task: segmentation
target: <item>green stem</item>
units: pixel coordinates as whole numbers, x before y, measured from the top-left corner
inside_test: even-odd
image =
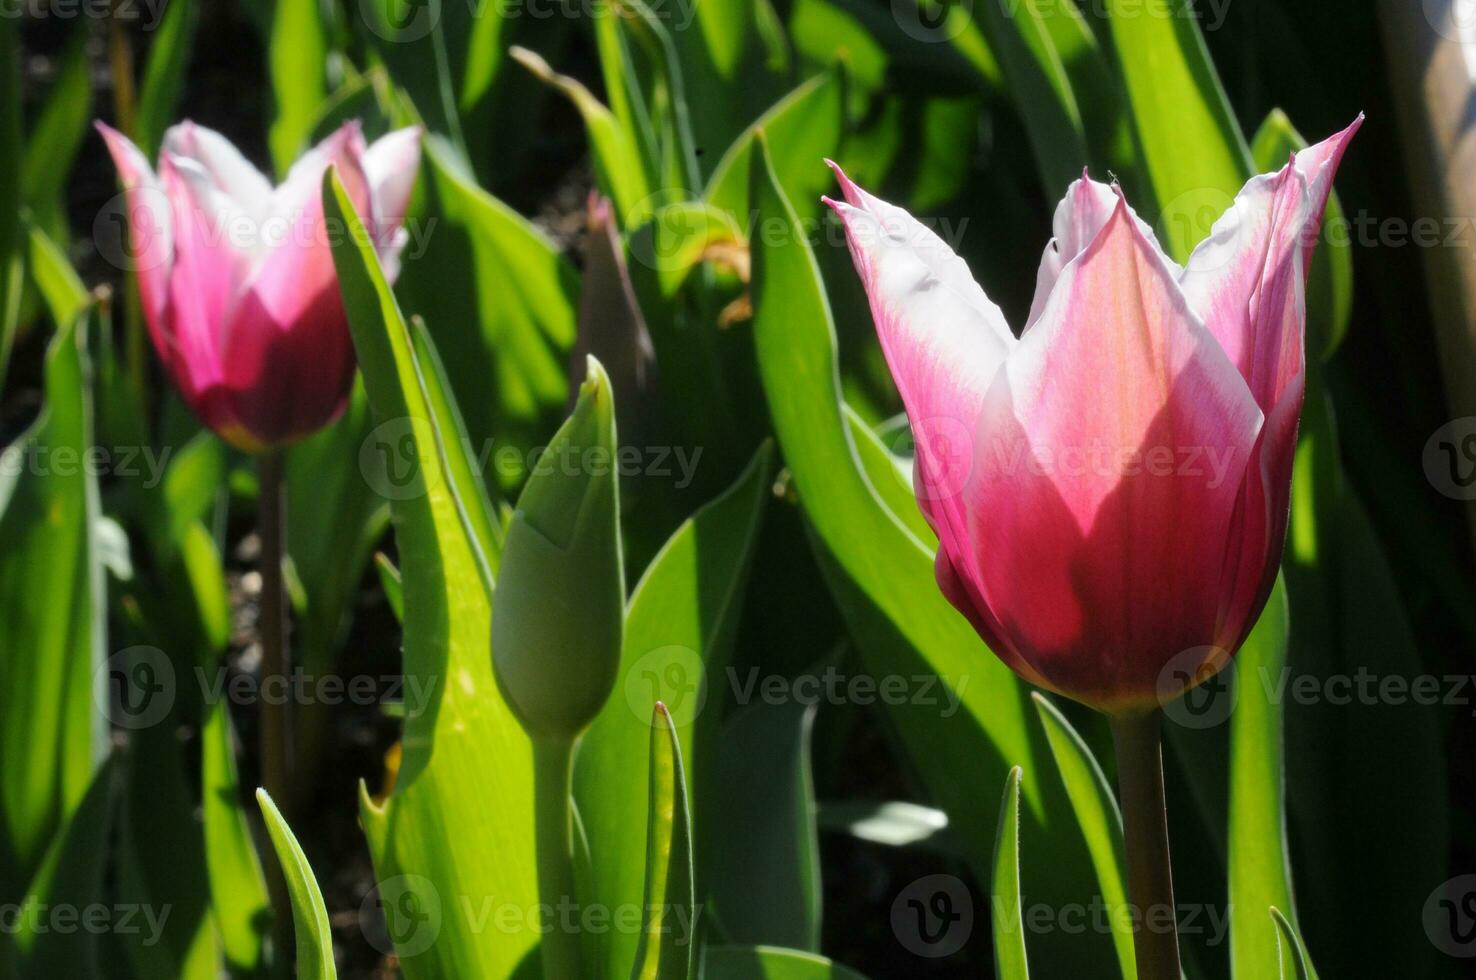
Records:
[[[582,975],[574,867],[574,830],[571,800],[574,740],[565,738],[534,738],[536,854],[541,912],[547,917],[542,926],[541,954],[545,980],[579,980]]]
[[[290,784],[290,720],[287,699],[280,696],[288,691],[289,658],[287,636],[287,611],[283,564],[285,553],[285,495],[284,458],[280,451],[270,451],[258,457],[261,596],[258,626],[262,654],[259,688],[260,763],[262,784],[283,812],[291,813]],[[285,962],[291,957],[292,918],[289,911],[291,906],[285,879],[277,861],[264,861],[276,922],[277,955]]]
[[[1130,899],[1137,913],[1134,917],[1136,962],[1139,980],[1180,980],[1181,974],[1177,936],[1176,909],[1173,893],[1160,737],[1161,713],[1156,710],[1146,714],[1111,718],[1118,768],[1118,781],[1123,813]]]

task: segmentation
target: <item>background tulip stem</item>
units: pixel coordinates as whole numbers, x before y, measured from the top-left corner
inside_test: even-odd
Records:
[[[1161,712],[1156,710],[1144,715],[1113,717],[1111,722],[1118,765],[1118,778],[1124,824],[1130,900],[1135,908],[1135,952],[1139,980],[1180,980],[1181,975],[1169,848],[1161,748]]]
[[[536,856],[540,904],[546,907],[552,920],[544,925],[541,951],[545,980],[578,980],[583,976],[580,954],[579,920],[574,871],[574,830],[571,800],[574,739],[559,737],[534,738]]]
[[[270,451],[258,457],[261,596],[258,625],[262,654],[259,690],[285,694],[289,671],[287,606],[283,570],[286,531],[284,457],[280,451]],[[274,696],[259,698],[260,751],[262,784],[283,811],[290,813],[289,699]],[[291,906],[284,877],[277,862],[266,861],[268,884],[276,917],[276,936],[280,955],[291,957]]]

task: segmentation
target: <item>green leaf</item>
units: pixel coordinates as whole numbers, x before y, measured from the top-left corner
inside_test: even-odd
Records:
[[[4,451],[13,462],[0,475],[0,623],[0,750],[0,881],[19,888],[32,877],[50,841],[65,825],[90,785],[106,747],[106,722],[94,688],[103,660],[106,624],[104,578],[93,541],[100,509],[95,476],[82,462],[93,443],[90,396],[87,387],[80,320],[64,326],[51,343],[45,364],[45,409],[30,430]]]
[[[1022,770],[1015,766],[1008,775],[1002,800],[994,849],[994,863],[990,892],[994,902],[991,915],[997,980],[1028,980],[1029,974],[1022,907],[1019,844],[1019,799]]]
[[[721,731],[722,776],[714,807],[705,816],[718,824],[711,887],[713,908],[725,939],[733,943],[775,945],[817,953],[820,947],[822,908],[821,871],[810,755],[815,708],[795,700],[773,705],[760,700],[738,710]]]
[[[271,912],[263,871],[254,846],[242,801],[235,760],[236,744],[227,702],[219,701],[209,707],[201,733],[201,787],[206,861],[215,919],[226,964],[233,970],[250,974],[261,966],[264,940],[268,932]]]
[[[648,826],[642,927],[631,980],[687,980],[693,970],[698,908],[695,901],[690,808],[680,746],[672,715],[665,705],[658,702],[653,712],[650,741]]]
[[[754,145],[759,132],[764,134],[781,187],[790,201],[799,202],[807,214],[819,212],[821,195],[832,186],[833,177],[820,161],[838,154],[844,126],[844,84],[839,70],[832,69],[811,77],[772,106],[734,141],[714,168],[702,196],[707,203],[725,210],[742,222],[749,221],[749,178]]]
[[[420,945],[427,932],[417,929],[400,948],[402,968],[408,978],[511,974],[539,943],[535,927],[507,930],[484,928],[482,898],[525,910],[537,906],[538,894],[534,860],[532,747],[496,687],[489,654],[491,572],[468,515],[473,507],[456,475],[472,470],[464,442],[445,432],[416,346],[343,188],[331,179],[325,190],[325,213],[351,232],[333,244],[335,263],[368,397],[379,425],[392,420],[404,426],[421,484],[419,491],[390,501],[404,576],[406,712],[402,761],[395,792],[379,807],[361,786],[361,816],[380,883],[392,881],[423,909],[439,908],[441,917],[433,942]]]
[[[614,203],[622,227],[631,227],[648,217],[653,205],[645,167],[638,148],[613,114],[575,78],[556,73],[540,55],[526,49],[515,47],[510,52],[513,58],[542,81],[560,92],[573,103],[584,121],[598,186]]]
[[[1268,913],[1275,924],[1281,958],[1280,977],[1284,980],[1317,980],[1317,975],[1301,937],[1278,908],[1271,906]]]
[[[135,141],[147,159],[155,159],[165,131],[174,115],[191,55],[200,4],[187,0],[176,0],[167,5],[157,29],[153,32],[143,78],[140,88],[135,121]]]
[[[1108,0],[1110,34],[1125,88],[1141,163],[1158,210],[1158,237],[1172,257],[1182,262],[1197,243],[1209,233],[1215,219],[1228,208],[1252,169],[1250,154],[1207,51],[1190,0],[1171,0],[1165,16],[1147,16],[1137,0]]]
[[[526,478],[527,455],[561,422],[568,390],[567,357],[575,336],[578,275],[553,244],[515,211],[478,188],[469,178],[457,171],[443,142],[427,138],[423,182],[428,198],[427,216],[409,226],[427,231],[424,241],[407,245],[399,286],[407,308],[423,316],[436,346],[445,360],[446,376],[465,417],[467,431],[477,449],[496,450],[495,486],[511,490]],[[502,460],[509,446],[519,451],[509,465]]]
[[[703,977],[707,980],[865,980],[863,975],[815,954],[769,947],[739,946],[715,946],[705,949]]]
[[[92,115],[91,66],[88,53],[89,31],[75,30],[63,54],[56,78],[27,137],[22,174],[22,197],[25,203],[45,219],[48,229],[62,235],[68,230],[61,216],[63,190]]]
[[[0,391],[3,387],[10,353],[18,320],[22,287],[23,261],[20,218],[22,199],[22,162],[23,158],[20,57],[16,18],[3,18],[0,28]]]
[[[1252,910],[1276,906],[1294,915],[1284,797],[1282,704],[1274,695],[1278,680],[1284,677],[1287,659],[1288,611],[1285,586],[1279,581],[1262,615],[1234,661],[1238,681],[1235,708],[1231,715],[1230,778],[1227,863],[1230,909],[1247,911],[1231,915],[1230,950],[1232,973],[1238,977],[1262,977],[1278,959],[1278,941],[1272,923]]]
[[[331,929],[322,893],[306,857],[291,830],[266,791],[258,788],[256,798],[265,819],[267,830],[288,885],[296,936],[296,976],[301,980],[332,980],[337,976],[332,944]]]
[[[1063,714],[1043,695],[1036,693],[1033,697],[1064,787],[1094,866],[1102,900],[1108,909],[1128,908],[1129,903],[1126,880],[1122,817],[1114,793],[1093,753]],[[1113,939],[1122,976],[1128,980],[1135,980],[1137,975],[1133,933],[1131,928],[1121,929],[1121,916],[1112,915]]]
[[[375,565],[379,580],[387,602],[397,621],[403,624],[404,615],[403,596],[403,584],[400,572],[387,555],[378,552],[375,556]]]
[[[729,663],[747,576],[772,475],[772,449],[765,446],[730,490],[698,511],[675,531],[639,581],[628,604],[622,660],[616,692],[583,738],[576,760],[573,788],[589,841],[597,903],[618,911],[641,901],[644,877],[641,843],[644,839],[647,803],[639,765],[631,760],[645,758],[651,714],[658,699],[670,709],[679,738],[694,811],[700,902],[711,840],[710,807],[716,777],[717,727],[720,713],[717,682]],[[603,973],[609,977],[627,977],[634,961],[637,936],[613,929],[603,939]]]
[[[91,297],[74,268],[61,250],[39,225],[29,224],[27,272],[45,304],[54,323],[70,323],[93,302]]]
[[[1034,765],[1046,749],[1041,736],[1028,721],[1023,685],[985,646],[936,588],[932,553],[880,500],[852,443],[877,438],[866,429],[847,426],[839,387],[833,322],[816,266],[797,220],[760,153],[755,158],[753,201],[767,234],[754,244],[754,333],[761,375],[773,424],[813,535],[812,540],[868,673],[877,677],[897,676],[929,685],[929,695],[886,706],[886,715],[934,803],[947,812],[976,874],[986,878],[992,865],[989,847],[995,836],[997,811],[974,790],[980,781],[1004,782],[1012,759]],[[1079,895],[1087,891],[1079,834],[1053,807],[1058,795],[1032,777],[1026,783],[1027,813],[1021,839],[1054,855],[1026,883],[1032,894]],[[1106,943],[1098,951],[1091,941],[1049,950],[1085,968]],[[1069,968],[1053,961],[1043,968]]]
[[[325,74],[329,44],[320,0],[275,0],[268,43],[268,66],[274,100],[274,114],[268,138],[272,159],[279,176],[283,176],[304,149],[328,90]]]
[[[51,928],[55,909],[85,910],[104,899],[104,879],[119,782],[118,763],[114,757],[95,771],[83,797],[48,847],[44,859],[23,897],[15,895],[19,907],[12,911],[14,933],[0,938],[0,974],[20,978],[43,977],[95,977],[104,975],[96,932],[82,929],[77,936]]]
[[[1353,305],[1353,270],[1351,241],[1344,235],[1324,235],[1317,242],[1306,285],[1307,348],[1326,362],[1340,345],[1347,331]],[[1266,172],[1278,170],[1286,164],[1291,154],[1305,149],[1308,144],[1281,109],[1274,109],[1264,120],[1252,141],[1252,154],[1257,171]],[[1329,195],[1322,219],[1323,227],[1346,227],[1341,203],[1334,189]]]

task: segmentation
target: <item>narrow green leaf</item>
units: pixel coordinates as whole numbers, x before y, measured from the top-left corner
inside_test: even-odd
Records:
[[[269,930],[271,911],[263,873],[248,826],[236,768],[236,742],[227,703],[219,700],[208,708],[201,734],[201,788],[206,860],[214,914],[226,963],[233,970],[250,974],[261,966],[264,940]]]
[[[387,555],[379,553],[375,555],[375,565],[379,580],[387,602],[397,621],[403,624],[404,615],[403,584],[400,572]]]
[[[1094,866],[1103,903],[1111,910],[1127,908],[1129,904],[1126,880],[1122,817],[1113,791],[1091,750],[1062,713],[1043,694],[1035,693],[1033,697],[1060,775]],[[1113,939],[1122,976],[1128,980],[1135,980],[1137,975],[1133,933],[1119,915],[1112,915]]]
[[[1276,927],[1281,960],[1280,973],[1281,980],[1317,980],[1317,975],[1300,935],[1277,907],[1273,906],[1269,908],[1269,914]]]
[[[20,56],[17,34],[20,20],[7,16],[0,25],[0,391],[3,387],[10,353],[18,320],[22,286],[23,264],[20,217],[22,200],[22,163],[23,159]]]
[[[192,0],[174,0],[165,7],[162,19],[153,33],[138,99],[134,134],[136,143],[148,159],[155,159],[165,131],[173,118],[191,55],[200,4]]]
[[[658,702],[652,715],[649,763],[649,794],[643,922],[631,980],[687,980],[693,970],[698,908],[695,902],[690,808],[679,740],[672,716],[664,704]]]
[[[614,695],[584,737],[576,761],[574,790],[589,842],[598,904],[613,910],[627,909],[641,901],[645,871],[641,858],[646,822],[645,787],[634,759],[645,759],[654,704],[661,700],[670,711],[679,739],[693,805],[697,843],[698,901],[703,902],[704,862],[710,860],[711,807],[717,760],[718,692],[730,658],[747,576],[772,475],[772,448],[764,447],[731,489],[704,507],[677,529],[644,573],[628,604],[621,668]],[[612,929],[604,939],[603,968],[606,976],[627,977],[633,965],[637,937]]]
[[[1008,775],[1002,800],[994,848],[994,864],[990,891],[993,901],[991,912],[997,980],[1028,980],[1029,974],[1022,906],[1019,843],[1019,799],[1022,770],[1015,766]]]
[[[91,304],[91,297],[74,268],[61,250],[39,225],[29,224],[27,270],[31,281],[36,287],[54,323],[70,323]]]
[[[22,175],[22,198],[35,212],[46,217],[48,227],[60,234],[67,231],[64,221],[56,221],[60,216],[62,192],[92,115],[92,91],[88,50],[88,30],[75,30],[62,56],[59,70],[36,119],[27,136]]]
[[[772,947],[738,946],[711,946],[704,951],[704,980],[866,980],[862,974],[815,954]]]
[[[350,233],[334,243],[334,258],[365,385],[379,427],[391,421],[401,426],[421,482],[413,494],[397,493],[390,502],[404,577],[406,711],[402,763],[394,793],[380,807],[361,789],[361,815],[381,887],[391,882],[401,898],[437,911],[436,928],[415,929],[395,935],[403,971],[409,979],[511,973],[538,945],[537,927],[489,930],[479,916],[493,904],[531,910],[538,902],[534,855],[532,747],[497,689],[489,655],[491,575],[456,474],[472,470],[465,443],[443,431],[413,339],[343,188],[331,176],[325,184],[325,212]]]
[[[301,980],[332,980],[337,976],[332,944],[331,929],[322,893],[306,857],[291,830],[266,791],[258,788],[256,798],[266,822],[267,830],[287,881],[296,935],[296,976]]]

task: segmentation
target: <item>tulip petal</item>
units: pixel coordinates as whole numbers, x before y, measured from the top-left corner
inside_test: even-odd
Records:
[[[1024,328],[1027,332],[1038,320],[1052,289],[1065,266],[1087,248],[1112,216],[1122,200],[1113,186],[1089,179],[1084,170],[1083,176],[1071,184],[1056,209],[1053,220],[1053,238],[1047,245],[1041,259],[1033,302]],[[1161,252],[1152,229],[1129,207],[1128,211],[1142,236]],[[1178,279],[1179,268],[1165,253],[1164,259]]]
[[[240,153],[231,141],[216,131],[187,120],[169,128],[164,135],[161,153],[197,163],[219,190],[232,200],[239,209],[260,223],[268,216],[272,192],[271,182]]]
[[[868,296],[882,349],[909,417],[916,447],[914,477],[920,508],[942,539],[967,540],[962,494],[972,460],[972,433],[990,383],[1016,342],[1001,313],[971,277],[964,262],[932,232],[901,209],[868,195],[835,168],[848,203],[827,201],[842,219],[853,260]]]
[[[165,335],[170,274],[174,251],[170,206],[161,183],[141,151],[125,135],[99,121],[96,125],[118,170],[124,191],[127,214],[128,254],[119,256],[120,263],[136,272],[141,306],[154,343],[167,362]]]
[[[991,387],[981,418],[967,506],[972,561],[957,570],[972,577],[1003,638],[1051,686],[1104,709],[1155,696],[1157,673],[1179,651],[1214,642],[1225,541],[1263,416],[1237,371],[1190,309],[1174,278],[1173,269],[1121,203],[1085,251],[1064,267],[1034,330],[1024,336]]]
[[[364,154],[362,163],[369,185],[375,213],[376,236],[387,243],[402,226],[419,167],[422,130],[417,126],[394,131],[383,136],[370,145]]]

